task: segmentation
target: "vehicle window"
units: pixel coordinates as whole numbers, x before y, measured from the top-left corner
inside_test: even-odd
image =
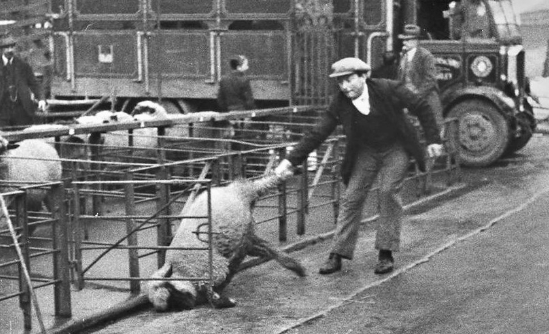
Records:
[[[510,40],[508,41],[514,40],[518,41],[521,38],[516,16],[513,10],[512,3],[508,0],[499,0],[501,1],[489,0],[488,3],[492,12],[497,31],[500,39],[504,41]]]

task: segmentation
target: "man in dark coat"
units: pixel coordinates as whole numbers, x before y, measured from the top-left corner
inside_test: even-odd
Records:
[[[404,29],[404,33],[397,36],[402,40],[404,45],[399,68],[399,79],[404,82],[407,88],[425,98],[432,108],[435,113],[437,123],[441,128],[443,124],[442,106],[439,95],[439,90],[437,82],[436,58],[426,49],[419,45],[420,27],[411,24],[407,24]]]
[[[227,112],[241,110],[250,110],[256,108],[250,81],[244,73],[250,68],[248,58],[242,55],[239,55],[230,59],[229,64],[232,71],[220,79],[217,100],[220,112]],[[233,132],[236,139],[244,140],[245,129],[245,123],[240,121],[234,121],[233,124],[227,121],[216,122],[216,126],[221,130],[221,135]],[[240,144],[229,145],[225,143],[221,143],[223,152],[230,147],[237,150],[242,148]],[[251,125],[246,125],[248,127]]]
[[[400,192],[408,169],[410,155],[414,157],[419,164],[420,168],[425,169],[425,152],[420,143],[417,132],[402,109],[407,108],[410,113],[417,116],[422,126],[427,144],[427,152],[430,157],[435,157],[441,154],[442,148],[439,132],[431,106],[422,98],[405,87],[401,82],[383,79],[368,79],[370,66],[357,58],[343,58],[332,65],[333,73],[329,76],[337,79],[340,90],[320,120],[300,141],[285,160],[280,163],[274,171],[284,179],[293,174],[294,166],[298,165],[331,134],[338,124],[342,124],[347,140],[345,154],[341,170],[343,182],[346,187],[342,202],[336,231],[328,260],[320,269],[320,274],[328,274],[341,270],[341,258],[352,259],[357,239],[363,206],[367,195],[376,178],[380,176],[379,204],[380,212],[375,244],[375,248],[379,250],[379,260],[374,271],[377,275],[392,272],[394,263],[393,252],[399,250],[401,224],[403,216],[402,200]]]
[[[40,85],[37,81],[30,65],[19,57],[15,55],[16,40],[10,36],[0,38],[0,47],[2,50],[2,60],[0,63],[0,127],[18,127],[32,124],[34,119],[35,109],[34,99],[38,101],[38,106],[41,110],[45,110],[46,103],[43,97],[43,92]]]
[[[249,79],[246,77],[245,73],[249,68],[249,63],[247,57],[240,55],[229,60],[229,64],[232,70],[230,73],[222,77],[220,81],[217,99],[219,108],[219,111],[224,112],[239,110],[248,110],[255,109],[255,103]]]

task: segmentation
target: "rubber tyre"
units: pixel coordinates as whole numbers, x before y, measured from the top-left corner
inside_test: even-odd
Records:
[[[458,129],[451,129],[449,136],[450,144],[458,150],[460,162],[463,166],[482,167],[490,165],[498,159],[505,153],[510,141],[510,131],[509,126],[505,118],[494,105],[486,101],[476,99],[461,102],[452,107],[446,117],[458,119]]]
[[[526,111],[517,115],[517,121],[520,127],[518,135],[511,138],[509,145],[505,154],[511,154],[525,147],[533,135],[535,123],[535,121],[533,117],[533,113],[527,115]]]

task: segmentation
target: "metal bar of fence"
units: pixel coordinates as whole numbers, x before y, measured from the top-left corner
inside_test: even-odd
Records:
[[[130,246],[126,245],[118,245],[115,247],[111,247],[113,244],[96,242],[92,244],[97,247],[89,246],[82,247],[82,250],[92,250],[109,248],[113,250],[139,249],[162,250],[206,250],[209,248],[195,247],[182,247],[160,246],[142,246],[134,245]]]
[[[162,216],[169,216],[170,213],[169,208],[169,188],[166,184],[158,183],[156,184],[157,200],[156,204],[157,210],[157,245],[168,246],[171,240],[172,234],[170,219],[159,217]],[[156,175],[158,180],[165,180],[169,179],[168,171],[164,166],[158,170]],[[165,251],[159,251],[157,257],[159,268],[165,261]]]
[[[206,276],[202,277],[181,277],[155,278],[133,277],[96,277],[90,276],[85,278],[86,280],[93,281],[130,281],[132,282],[149,281],[196,281],[200,282],[205,281],[209,281],[211,278]]]
[[[270,108],[245,111],[234,111],[230,113],[207,113],[206,117],[204,113],[200,113],[180,115],[174,115],[168,119],[145,121],[131,121],[106,124],[83,125],[79,124],[72,124],[65,127],[62,126],[55,129],[41,130],[11,131],[2,134],[8,141],[19,141],[27,139],[62,136],[66,136],[116,131],[142,128],[149,127],[159,127],[164,126],[168,127],[181,124],[200,123],[210,121],[235,120],[250,117],[252,113],[257,117],[263,117],[273,115],[285,115],[304,112],[318,109],[318,106],[293,106],[291,107]]]
[[[207,215],[208,237],[208,264],[209,264],[208,268],[209,280],[209,296],[213,295],[214,280],[213,273],[213,229],[212,216],[211,187],[211,183],[207,183]]]
[[[47,255],[56,254],[60,251],[57,250],[50,250],[46,251],[37,253],[33,253],[29,255],[29,258],[35,258]],[[11,260],[13,261],[4,262],[0,264],[0,268],[2,268],[12,266],[16,264],[19,264],[19,260]],[[21,245],[21,243],[18,244]]]
[[[126,233],[131,234],[127,239],[128,246],[133,248],[128,248],[128,257],[129,273],[130,277],[139,277],[139,262],[137,250],[135,248],[138,244],[137,233],[131,233],[136,227],[135,219],[130,218],[126,218]],[[135,215],[135,202],[134,185],[130,183],[124,186],[126,195],[125,200],[125,211],[128,216]],[[133,294],[139,292],[139,282],[134,281],[130,281],[130,290]],[[133,177],[132,172],[126,172],[126,181],[132,181]]]
[[[50,278],[35,277],[31,276],[31,281],[36,282],[40,282],[52,284],[55,282]],[[0,278],[4,279],[17,280],[19,279],[19,276],[17,275],[0,275]],[[35,288],[39,286],[34,286]]]
[[[328,160],[332,154],[333,148],[335,144],[332,142],[328,144],[328,148],[325,153],[323,157],[319,167],[316,172],[312,183],[312,187],[309,191],[308,196],[308,200],[310,200],[313,195],[315,190],[324,171],[325,166],[328,161]]]
[[[58,281],[54,286],[54,307],[56,316],[69,317],[72,315],[70,284],[70,271],[68,238],[68,223],[66,205],[64,198],[65,188],[63,184],[58,184],[51,187],[51,193],[52,213],[54,221],[51,225],[53,238],[52,243],[52,247],[56,251],[53,257],[53,272],[54,278]]]
[[[287,207],[287,187],[285,182],[283,182],[278,185],[278,216],[279,236],[278,238],[281,243],[287,241],[287,216],[288,212]],[[285,159],[286,149],[284,148],[278,148],[278,154],[281,160]]]
[[[304,235],[306,230],[305,225],[306,215],[308,212],[307,204],[308,206],[308,162],[306,158],[301,169],[302,173],[299,184],[298,195],[297,199],[298,201],[298,212],[297,225],[296,227],[298,235]]]
[[[0,297],[0,302],[6,300],[16,297],[20,297],[24,292],[19,291],[19,292],[14,293],[6,295],[1,295],[4,297]],[[42,284],[37,284],[32,287],[35,289],[37,289],[45,287],[50,286],[59,282],[60,281],[49,281]],[[12,278],[17,281],[18,277],[17,277]],[[32,278],[33,281],[38,281],[34,278]]]

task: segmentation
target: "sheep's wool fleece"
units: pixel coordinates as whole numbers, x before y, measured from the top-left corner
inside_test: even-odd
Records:
[[[59,156],[55,149],[44,141],[37,139],[29,139],[19,142],[17,148],[7,151],[3,160],[7,168],[5,176],[7,180],[14,181],[57,181],[61,179],[62,169]],[[44,159],[52,159],[50,160],[38,160],[35,158]]]
[[[212,227],[214,235],[213,270],[214,285],[218,285],[224,282],[232,267],[237,266],[243,259],[245,255],[244,251],[246,247],[246,234],[253,233],[253,219],[250,207],[253,199],[249,197],[249,183],[236,181],[225,187],[211,188],[212,222]],[[168,249],[166,261],[172,264],[173,271],[179,276],[202,277],[208,277],[208,252],[203,250],[196,251]],[[171,244],[172,247],[207,247],[208,234],[207,218],[193,219],[184,217]],[[202,192],[182,215],[187,216],[202,216],[207,217],[208,209],[207,192]],[[197,237],[196,231],[200,232]]]
[[[57,151],[50,145],[43,140],[35,139],[28,139],[18,143],[19,147],[9,150],[0,157],[0,179],[9,181],[28,182],[53,182],[61,180],[62,172],[62,165]],[[27,191],[27,206],[29,210],[39,210],[42,202],[47,195],[48,190],[44,189],[35,189]],[[17,187],[0,187],[2,191],[8,191]],[[51,159],[49,160],[37,160],[39,159]],[[18,187],[24,184],[16,186]]]

